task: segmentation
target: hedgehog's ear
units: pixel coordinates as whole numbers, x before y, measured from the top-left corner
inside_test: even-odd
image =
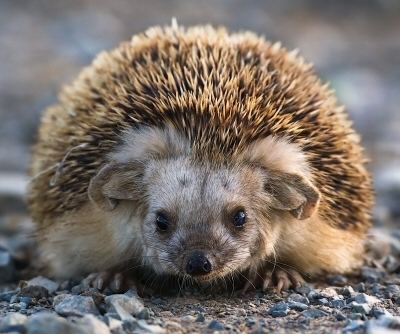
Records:
[[[269,171],[267,174],[264,189],[269,195],[272,207],[279,210],[289,211],[296,219],[305,219],[310,217],[314,213],[318,206],[320,198],[320,192],[314,187],[312,183],[305,178],[297,174],[287,173],[283,172]]]
[[[118,203],[119,200],[136,200],[140,195],[142,175],[142,168],[138,162],[121,163],[111,162],[102,167],[95,177],[91,179],[88,189],[88,195],[90,200],[103,210],[110,211],[114,209]]]
[[[291,214],[298,219],[305,219],[311,216],[318,206],[320,194],[311,181],[309,177],[310,173],[308,164],[305,155],[299,146],[291,142],[285,138],[278,138],[270,136],[263,139],[255,141],[244,153],[244,159],[261,166],[265,176],[265,189],[271,200],[272,207],[281,210],[290,211]]]
[[[110,210],[114,209],[119,200],[139,200],[143,189],[142,181],[145,166],[150,160],[167,158],[184,154],[190,150],[188,140],[184,138],[174,130],[173,126],[170,125],[163,128],[149,127],[145,126],[137,129],[130,129],[122,134],[122,142],[118,149],[109,156],[111,162],[102,167],[95,177],[92,179],[88,188],[88,195],[91,201],[105,210]]]

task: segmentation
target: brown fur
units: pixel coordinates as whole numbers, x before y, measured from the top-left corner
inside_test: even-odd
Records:
[[[262,239],[254,242],[258,246],[254,267],[260,266],[258,262],[275,254],[283,261],[291,262],[301,270],[316,273],[322,270],[347,271],[358,264],[364,235],[369,226],[372,201],[371,184],[359,140],[342,108],[338,106],[333,92],[316,77],[310,65],[297,55],[248,32],[229,34],[226,30],[203,27],[183,28],[174,26],[165,28],[152,28],[112,51],[102,53],[83,71],[75,82],[63,90],[58,103],[45,112],[34,152],[31,173],[33,177],[29,194],[29,203],[34,219],[43,230],[43,244],[49,255],[63,242],[76,245],[73,235],[91,235],[82,231],[94,226],[99,235],[90,236],[92,241],[83,244],[81,267],[88,261],[95,264],[93,245],[102,245],[107,238],[107,230],[102,227],[112,225],[103,215],[122,224],[127,218],[114,210],[120,199],[124,209],[126,200],[135,200],[137,209],[143,220],[148,206],[141,196],[143,188],[142,177],[148,172],[162,171],[165,166],[157,162],[177,157],[191,171],[192,163],[211,168],[211,179],[220,180],[235,175],[244,193],[257,194],[253,202],[255,215],[264,222],[259,232]],[[131,250],[119,249],[110,257],[114,259]],[[215,169],[231,166],[216,179]],[[186,183],[185,177],[173,174],[172,178],[179,177],[181,185]],[[110,242],[106,249],[115,249],[119,246]],[[266,180],[268,185],[262,192],[260,184]],[[102,249],[98,254],[98,262],[105,255]],[[255,250],[248,249],[241,261]]]

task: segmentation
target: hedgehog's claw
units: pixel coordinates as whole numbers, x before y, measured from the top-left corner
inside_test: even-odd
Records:
[[[287,290],[291,288],[294,288],[299,287],[305,283],[304,279],[302,277],[296,270],[292,269],[276,269],[272,274],[273,278],[275,282],[275,287],[278,294],[280,294],[283,290]]]
[[[120,272],[104,271],[105,272],[94,273],[90,274],[86,279],[88,281],[89,285],[101,291],[105,289],[106,287],[110,288],[114,292],[122,292],[126,290],[133,285],[133,282]]]
[[[276,269],[272,271],[268,270],[257,271],[251,272],[247,275],[245,285],[241,291],[244,295],[251,287],[253,289],[260,288],[264,291],[273,286],[278,294],[279,294],[283,291],[303,285],[305,282],[301,275],[297,271],[293,269]]]

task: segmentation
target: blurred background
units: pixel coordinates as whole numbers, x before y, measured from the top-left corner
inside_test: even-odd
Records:
[[[151,0],[141,1],[119,0],[68,0],[63,1],[39,0],[0,0],[0,213],[25,210],[21,199],[24,189],[31,145],[34,140],[43,109],[56,101],[58,92],[62,85],[71,81],[78,73],[82,67],[88,65],[99,51],[113,48],[123,41],[153,25],[169,25],[172,17],[177,17],[178,23],[186,25],[209,23],[226,26],[232,30],[252,30],[273,41],[280,41],[289,49],[298,48],[307,59],[315,64],[316,70],[323,79],[331,82],[341,102],[347,107],[356,128],[361,134],[371,161],[370,168],[374,175],[377,197],[375,216],[376,224],[394,224],[400,215],[400,0],[355,0],[349,1],[287,0],[273,1],[251,0],[246,1],[232,0],[203,1],[199,0]]]

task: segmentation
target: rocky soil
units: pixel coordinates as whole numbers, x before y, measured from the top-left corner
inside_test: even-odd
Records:
[[[87,279],[59,281],[39,275],[36,268],[35,245],[32,238],[32,226],[28,217],[22,214],[7,214],[0,221],[0,333],[197,333],[225,332],[234,333],[281,333],[286,332],[335,333],[393,333],[400,330],[400,230],[374,230],[364,265],[360,271],[348,277],[337,275],[323,277],[302,287],[277,295],[275,291],[251,291],[243,295],[238,291],[212,292],[193,289],[187,289],[175,294],[139,294],[134,287],[124,293],[114,293],[108,288],[103,291],[90,287]]]

